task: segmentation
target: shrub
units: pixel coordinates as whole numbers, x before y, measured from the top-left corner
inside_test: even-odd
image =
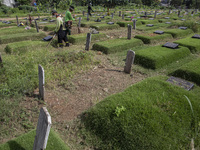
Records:
[[[199,85],[200,85],[200,67],[199,69],[200,63],[200,59],[197,59],[193,61],[186,64],[182,66],[178,69],[172,73],[175,76],[180,77],[187,80],[194,82]]]
[[[185,94],[190,99],[196,116],[196,120],[200,120],[200,111],[199,107],[200,103],[198,96],[181,88],[164,81],[168,77],[155,77],[146,79],[128,88],[122,92],[108,97],[84,113],[82,119],[86,127],[90,132],[92,134],[96,135],[102,141],[102,145],[97,149],[125,149],[129,150],[140,149],[152,149],[156,150],[165,149],[169,149],[169,144],[171,149],[188,149],[191,141],[191,134],[193,134],[193,129],[194,125],[190,126],[194,119],[191,116],[191,110],[187,100],[184,96]],[[116,116],[116,110],[117,108],[125,108]],[[196,137],[195,142],[200,141],[199,137]]]
[[[146,68],[155,69],[160,68],[171,63],[189,55],[190,54],[190,50],[188,48],[184,47],[180,47],[177,49],[172,49],[160,46],[155,46],[153,47],[152,47],[144,49],[137,51],[136,52],[135,60],[135,64],[139,64]]]
[[[114,53],[121,51],[124,51],[130,48],[134,48],[132,47],[143,45],[143,42],[141,40],[133,38],[130,40],[129,40],[125,38],[118,38],[120,39],[115,39],[104,41],[98,42],[94,44],[92,49],[104,52],[105,54]]]

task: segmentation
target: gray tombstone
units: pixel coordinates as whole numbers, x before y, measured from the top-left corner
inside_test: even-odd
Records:
[[[45,90],[44,87],[45,81],[44,70],[42,66],[40,65],[38,65],[38,70],[39,84],[39,98],[43,100],[44,100],[45,94],[44,95]]]
[[[19,25],[18,16],[16,16],[17,23],[17,27]]]
[[[89,48],[91,40],[91,33],[87,33],[86,44],[85,50],[89,51]]]
[[[33,150],[42,150],[46,149],[48,139],[49,135],[52,122],[51,121],[51,117],[46,108],[47,107],[44,107],[40,109],[40,112],[38,121],[37,125],[36,134],[33,147]]]
[[[127,54],[126,61],[124,69],[124,72],[130,74],[131,72],[132,64],[134,63],[135,53],[134,51],[130,50],[129,50]]]
[[[157,12],[158,11],[155,11],[154,18],[156,18]]]
[[[87,12],[87,21],[89,21],[89,14]]]
[[[144,15],[147,16],[147,12],[146,11]]]
[[[38,14],[38,20],[40,20],[40,14]]]
[[[81,17],[79,17],[78,27],[80,28],[81,24]]]
[[[1,56],[1,52],[0,54],[0,67],[3,67],[3,62]]]
[[[131,39],[132,27],[132,26],[128,24],[128,30],[127,39],[130,40]]]
[[[35,19],[35,24],[37,32],[39,32],[39,30],[37,25],[37,21]]]
[[[112,15],[112,20],[114,16],[114,13],[110,14]]]
[[[119,11],[119,18],[121,15],[121,11]]]
[[[180,15],[180,10],[178,10],[178,18]]]
[[[124,21],[124,14],[122,14],[122,18]]]
[[[82,12],[84,17],[85,14],[85,11]]]
[[[168,15],[172,14],[171,13],[171,9],[169,9],[169,11]]]
[[[136,21],[137,20],[133,19],[133,29],[136,30]]]

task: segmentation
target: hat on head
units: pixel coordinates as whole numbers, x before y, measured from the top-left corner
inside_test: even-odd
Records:
[[[74,6],[70,6],[70,9],[73,10],[74,10]]]
[[[52,10],[52,16],[55,12],[56,13],[58,12],[56,10]]]

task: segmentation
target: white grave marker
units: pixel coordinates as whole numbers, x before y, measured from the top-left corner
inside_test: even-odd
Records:
[[[40,65],[38,65],[38,70],[39,84],[39,99],[40,97],[43,101],[44,99],[44,94],[45,96],[44,91],[45,93],[44,88],[45,80],[44,71],[43,67]]]

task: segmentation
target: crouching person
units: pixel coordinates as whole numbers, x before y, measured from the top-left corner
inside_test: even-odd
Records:
[[[63,21],[61,17],[57,12],[58,11],[53,10],[52,13],[52,15],[55,15],[57,19],[56,18],[57,23],[56,21],[56,26],[55,33],[57,34],[58,38],[58,44],[60,48],[63,48],[64,44],[63,46],[63,40],[65,42],[67,47],[69,46],[69,41],[68,41],[66,33],[63,29]]]

